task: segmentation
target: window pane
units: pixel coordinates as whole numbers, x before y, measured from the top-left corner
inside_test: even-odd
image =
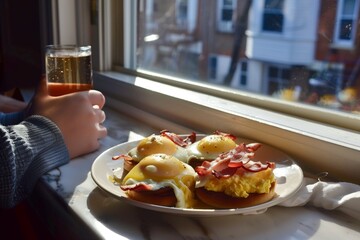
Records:
[[[223,5],[228,7],[232,8],[233,2],[233,0],[223,0]]]
[[[285,1],[282,0],[266,0],[265,3],[265,9],[276,9],[281,10],[283,6],[283,2]]]
[[[262,28],[264,31],[281,32],[282,32],[283,26],[283,0],[266,0],[265,3]]]
[[[232,9],[223,9],[222,12],[222,20],[225,21],[231,21],[232,19],[233,12]]]
[[[357,31],[359,0],[339,1],[345,4],[344,11],[338,11],[332,1],[323,1],[303,0],[299,1],[281,0],[266,1],[260,0],[240,0],[236,1],[212,0],[195,0],[187,1],[186,10],[179,0],[153,0],[141,5],[138,11],[138,31],[137,67],[144,70],[190,80],[278,98],[288,101],[296,101],[302,104],[310,104],[322,108],[359,114],[360,110],[360,42],[356,40],[350,48],[337,47],[330,37],[335,35],[342,39],[355,38]],[[233,20],[234,32],[221,32],[216,27],[224,20]],[[186,20],[180,24],[176,15],[180,12],[186,14]],[[349,19],[342,14],[355,9]],[[299,14],[300,9],[306,9],[307,14]],[[228,5],[235,6],[235,8],[223,8]],[[268,34],[272,31],[278,34]],[[223,13],[219,18],[218,13]]]
[[[242,62],[241,67],[241,71],[247,71],[247,62]]]
[[[243,75],[241,75],[240,82],[241,85],[246,85],[247,83],[247,77]]]
[[[266,13],[264,14],[263,23],[263,30],[266,31],[282,32],[283,22],[283,16],[280,14]]]
[[[267,75],[271,78],[277,78],[279,74],[279,72],[278,68],[274,67],[269,67],[269,75]]]
[[[217,58],[215,57],[210,57],[209,70],[209,75],[210,79],[216,79],[216,75],[217,71],[216,73],[217,65]]]
[[[355,0],[344,0],[343,15],[353,15],[354,11],[355,4]]]
[[[340,24],[339,35],[340,39],[347,40],[351,39],[352,25],[352,20],[342,20]]]

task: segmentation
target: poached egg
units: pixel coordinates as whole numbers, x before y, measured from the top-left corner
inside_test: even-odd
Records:
[[[176,197],[177,201],[176,207],[183,208],[190,208],[193,204],[193,190],[195,186],[195,182],[196,172],[192,167],[176,158],[176,157],[161,153],[147,156],[143,159],[135,166],[130,171],[124,178],[122,182],[122,186],[126,185],[127,187],[132,186],[136,188],[139,184],[145,186],[149,190],[155,191],[167,187],[172,188]]]

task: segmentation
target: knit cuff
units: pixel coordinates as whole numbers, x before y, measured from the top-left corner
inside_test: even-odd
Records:
[[[22,110],[21,112],[9,113],[4,113],[0,112],[0,124],[4,125],[5,126],[10,125],[14,125],[20,123],[24,118],[24,113]]]
[[[34,159],[27,170],[22,181],[26,192],[30,193],[35,185],[38,179],[46,173],[53,169],[63,165],[69,162],[70,158],[68,151],[62,136],[59,128],[50,120],[44,117],[40,116],[33,116],[26,119],[26,122],[31,124],[37,127],[29,127],[32,135],[31,139],[33,140],[32,146],[42,146],[40,150],[36,155]]]

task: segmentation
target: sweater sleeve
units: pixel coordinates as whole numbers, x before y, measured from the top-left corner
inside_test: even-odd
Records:
[[[39,178],[48,171],[65,164],[69,162],[69,154],[60,131],[56,125],[48,119],[41,116],[31,116],[21,123],[16,125],[6,126],[0,125],[0,208],[6,208],[13,207],[19,202],[26,198],[31,192]]]
[[[7,113],[6,114],[1,112],[0,113],[0,124],[3,125],[12,125],[20,123],[24,118],[24,113],[22,110],[21,112]]]

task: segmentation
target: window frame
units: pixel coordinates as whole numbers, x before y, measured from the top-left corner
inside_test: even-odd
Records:
[[[353,0],[355,1],[354,12],[351,19],[352,21],[352,27],[355,27],[354,28],[351,32],[351,38],[347,40],[343,39],[340,38],[340,35],[341,21],[345,19],[350,19],[350,16],[344,16],[342,12],[343,12],[344,5],[346,0],[340,0],[337,2],[338,6],[336,16],[336,22],[334,32],[334,46],[340,47],[344,47],[349,48],[353,47],[356,37],[356,33],[359,29],[357,28],[356,19],[358,18],[358,14],[360,2],[359,0]]]
[[[224,0],[217,0],[217,14],[216,12],[217,18],[217,30],[220,32],[228,33],[232,33],[234,29],[233,13],[237,6],[237,4],[236,0],[232,0],[232,6],[228,6],[224,5]],[[230,21],[225,21],[222,19],[222,15],[224,10],[228,10],[232,11],[232,17]]]
[[[264,11],[262,15],[262,24],[261,31],[267,33],[282,34],[284,29],[285,22],[284,11],[285,1],[283,0],[282,5],[282,9],[272,8],[266,8],[266,0],[264,0]],[[276,16],[276,18],[280,17],[281,19],[281,24],[280,28],[275,28],[269,29],[265,29],[267,16],[272,16],[272,17]]]
[[[298,161],[305,171],[316,173],[327,171],[330,177],[347,181],[360,182],[360,177],[357,172],[360,167],[360,151],[359,118],[345,113],[330,112],[324,109],[311,106],[300,106],[296,103],[280,101],[269,97],[238,91],[227,88],[174,78],[158,74],[131,69],[127,54],[123,54],[119,49],[128,47],[134,37],[126,36],[134,31],[125,25],[135,26],[135,18],[125,11],[122,19],[121,14],[112,15],[111,20],[123,26],[114,31],[113,24],[104,28],[105,23],[114,9],[114,5],[108,1],[99,0],[99,20],[97,26],[98,37],[104,39],[95,46],[101,54],[100,59],[111,64],[99,66],[94,73],[94,80],[95,88],[101,90],[107,97],[107,106],[115,109],[124,114],[137,118],[145,123],[162,130],[166,126],[181,126],[201,132],[208,133],[215,130],[214,127],[218,127],[225,131],[271,145],[282,150]],[[133,5],[135,1],[124,0],[122,6],[117,6],[121,9],[128,7],[136,9]],[[355,125],[355,129],[347,127]],[[145,112],[147,117],[143,118]]]

